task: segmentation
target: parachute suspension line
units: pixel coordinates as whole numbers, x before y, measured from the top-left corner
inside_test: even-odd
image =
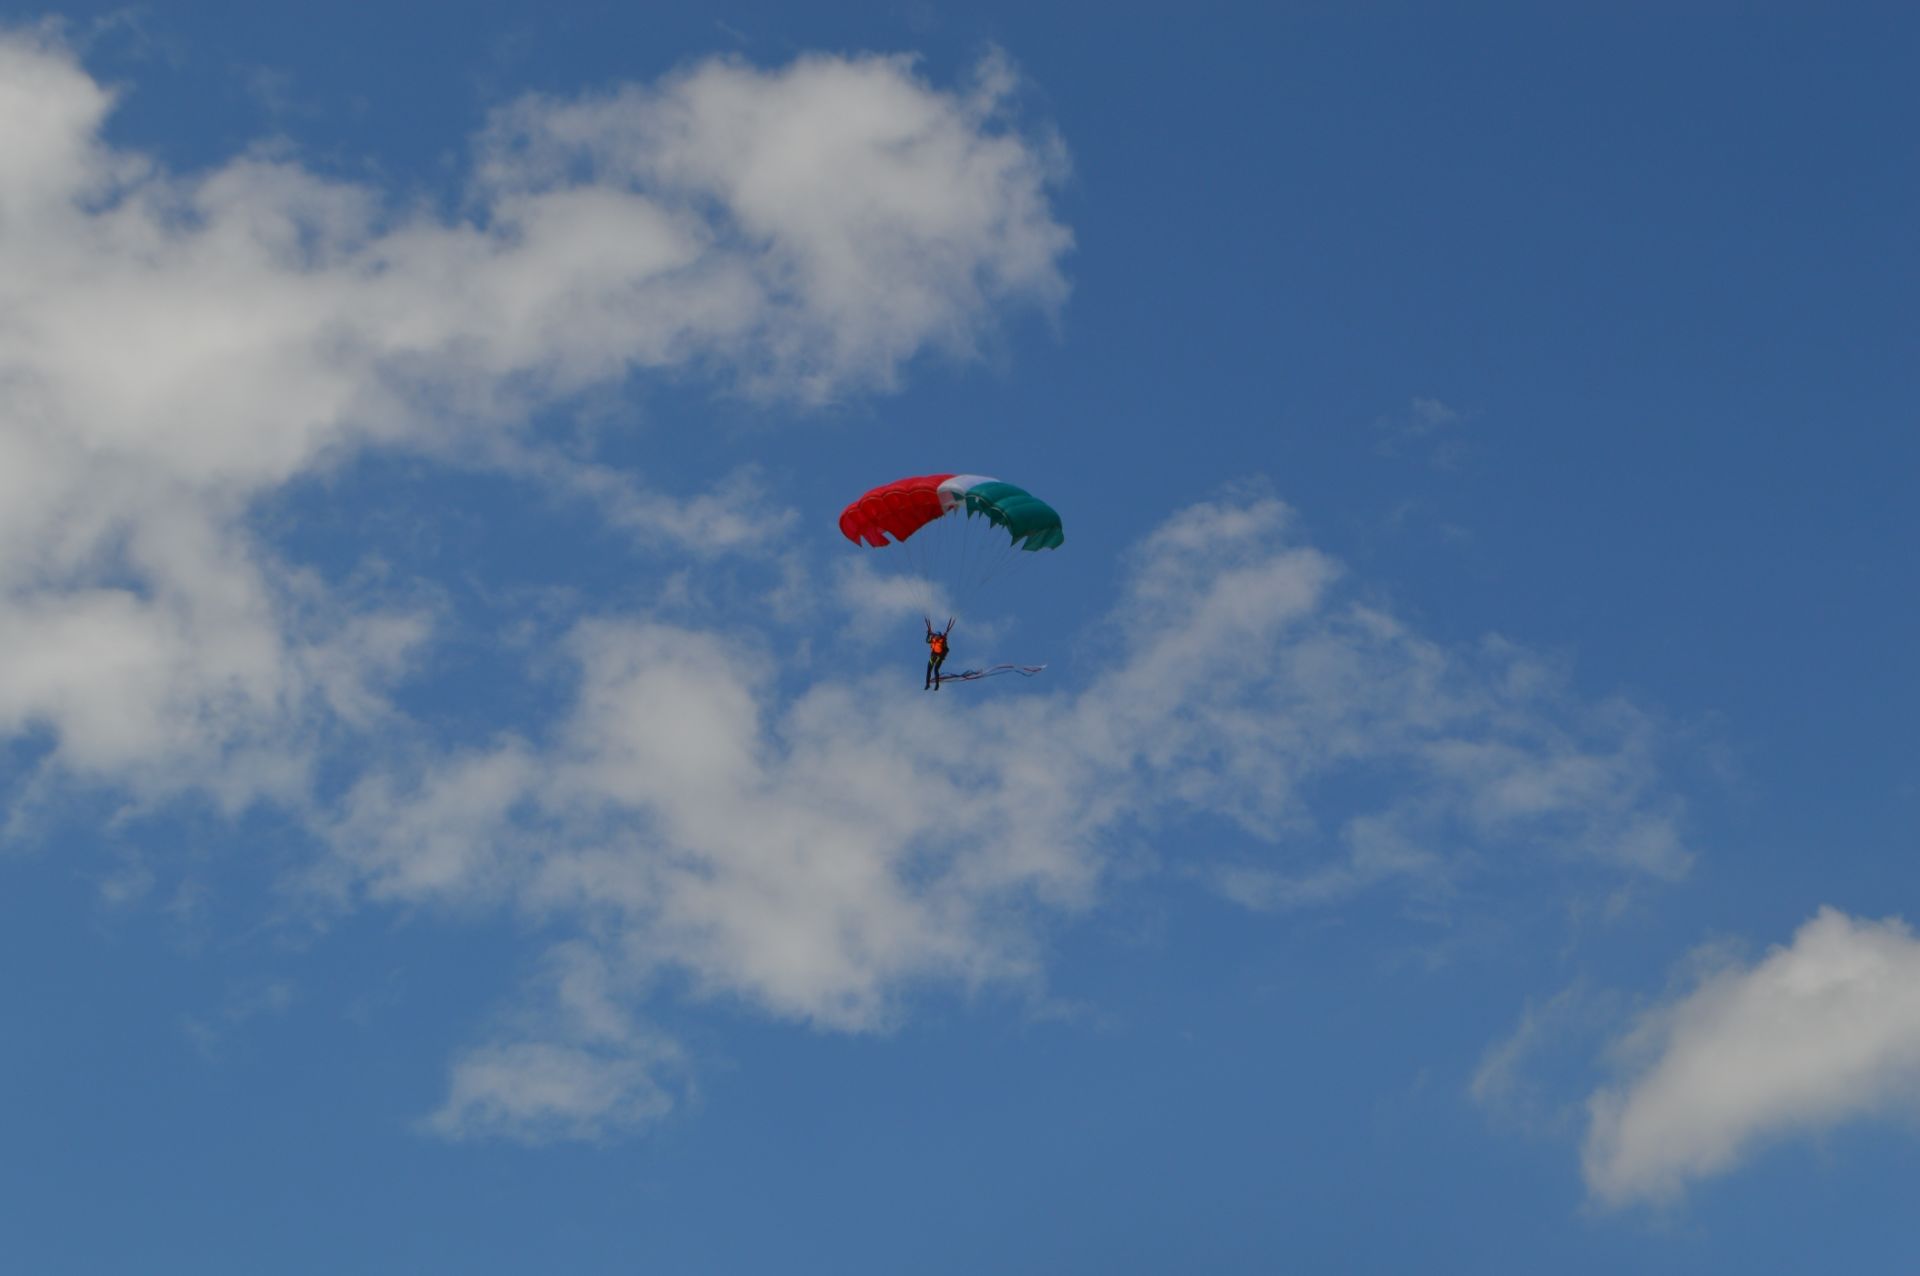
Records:
[[[998,546],[997,550],[987,552],[972,578],[973,588],[980,590],[1007,578],[1019,571],[1034,556],[1010,538]]]
[[[943,596],[943,586],[953,579],[953,564],[958,551],[949,521],[943,517],[921,529],[908,543],[926,537],[923,600],[923,611],[936,625],[943,623],[940,617],[932,615],[943,607],[954,607],[958,600]]]
[[[966,521],[961,537],[964,543],[964,551],[958,569],[958,578],[970,609],[980,597],[983,580],[982,562],[990,555],[995,529],[974,525],[974,520],[985,517],[963,509],[957,512],[958,518]]]
[[[904,542],[910,567],[919,579],[918,595],[924,610],[936,624],[943,623],[944,614],[967,615],[989,586],[1012,575],[1034,556],[997,525],[983,527],[972,524],[974,519],[987,520],[986,514],[972,513],[959,506],[929,523]],[[943,599],[939,590],[943,582],[952,592]]]
[[[1010,538],[1003,540],[1000,528],[978,526],[973,520],[986,520],[985,514],[970,514],[963,504],[923,526],[902,543],[911,572],[919,579],[916,595],[927,615],[937,624],[944,623],[945,615],[963,615],[972,610],[984,586],[1021,560]],[[952,592],[943,596],[940,591],[943,585]]]
[[[942,605],[948,613],[957,615],[966,611],[973,601],[965,567],[972,545],[957,508],[936,520],[936,529],[943,552],[938,581],[946,584],[951,593]],[[935,625],[944,624],[943,617],[935,616]]]

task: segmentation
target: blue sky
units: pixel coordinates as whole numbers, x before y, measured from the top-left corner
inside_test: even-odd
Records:
[[[1920,1151],[1920,943],[1909,930],[1919,818],[1915,250],[1915,17],[1898,6],[1207,6],[1102,15],[1034,5],[542,6],[329,6],[0,8],[0,953],[0,1243],[18,1271],[1802,1271],[1901,1256]],[[919,613],[901,600],[899,554],[849,546],[833,520],[864,487],[952,470],[1020,482],[1062,511],[1068,542],[968,603],[954,660],[1046,663],[1046,673],[922,692]]]

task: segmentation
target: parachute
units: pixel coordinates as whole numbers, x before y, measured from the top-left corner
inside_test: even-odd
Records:
[[[890,534],[895,542],[903,542],[929,523],[964,508],[968,516],[983,514],[992,524],[1007,528],[1013,543],[1028,552],[1058,547],[1064,542],[1061,520],[1053,508],[1016,485],[978,475],[941,474],[901,479],[870,490],[845,508],[838,523],[849,540],[883,548]]]
[[[849,504],[840,515],[839,527],[849,541],[877,548],[899,545],[905,566],[918,583],[923,611],[963,615],[987,585],[1022,564],[1030,553],[1058,548],[1065,542],[1060,516],[1049,504],[1016,485],[976,474],[937,474],[905,478],[871,489]]]

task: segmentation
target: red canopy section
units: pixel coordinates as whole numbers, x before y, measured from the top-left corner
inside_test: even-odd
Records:
[[[877,547],[886,545],[888,535],[900,542],[944,512],[938,492],[940,484],[953,477],[951,472],[901,479],[870,490],[847,506],[840,516],[839,527],[849,540]]]

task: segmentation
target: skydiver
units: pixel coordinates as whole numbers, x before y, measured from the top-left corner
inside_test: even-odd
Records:
[[[954,619],[950,617],[944,629],[937,631],[933,629],[930,619],[923,616],[926,628],[925,640],[929,648],[928,666],[923,690],[928,689],[938,690],[941,681],[940,669],[948,653],[948,636],[954,625]]]

